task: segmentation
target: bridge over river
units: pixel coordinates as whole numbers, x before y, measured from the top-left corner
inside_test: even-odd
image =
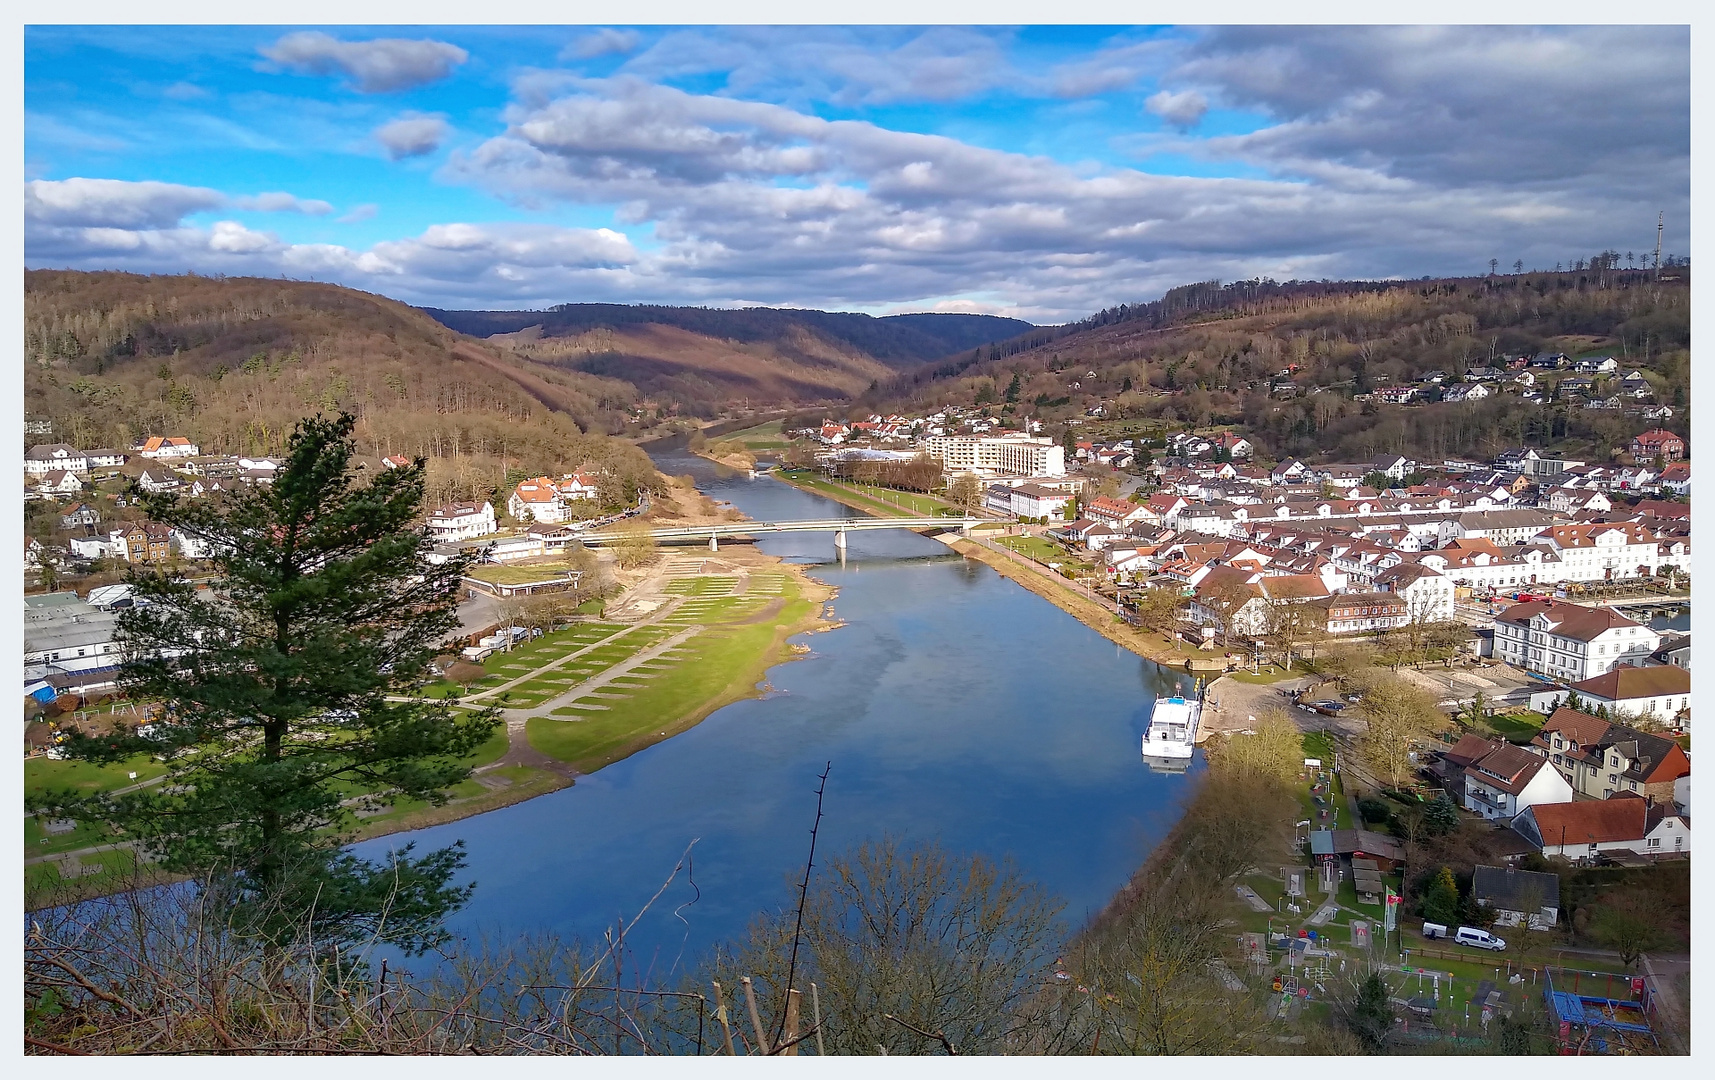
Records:
[[[985,519],[970,516],[958,517],[935,517],[846,518],[788,521],[743,521],[704,525],[648,529],[648,535],[657,542],[700,541],[706,538],[711,550],[717,550],[720,537],[752,536],[770,533],[806,532],[833,532],[836,550],[845,550],[847,531],[898,529],[942,531],[955,530],[968,535],[972,527],[984,523]],[[586,546],[599,547],[639,535],[638,531],[620,532],[602,530],[582,534],[579,538]]]

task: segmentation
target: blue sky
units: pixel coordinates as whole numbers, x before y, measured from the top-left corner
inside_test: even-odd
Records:
[[[1055,322],[1191,280],[1468,273],[1519,260],[1534,267],[1652,243],[1656,210],[1669,213],[1668,249],[1685,255],[1689,204],[1689,42],[1684,28],[673,27],[30,27],[25,34],[26,265],[317,277],[436,306],[528,307],[574,300],[803,306],[870,311],[981,310]]]

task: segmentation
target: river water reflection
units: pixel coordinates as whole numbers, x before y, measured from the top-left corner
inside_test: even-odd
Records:
[[[1064,899],[1073,922],[1102,907],[1175,818],[1188,778],[1152,773],[1140,759],[1140,743],[1155,693],[1188,684],[1184,678],[1126,652],[1035,595],[930,539],[903,531],[849,533],[848,560],[836,563],[831,534],[786,534],[762,540],[762,549],[791,561],[817,564],[813,574],[840,589],[832,607],[843,627],[803,638],[813,654],[770,671],[771,695],[725,707],[692,730],[578,781],[572,788],[485,815],[360,846],[371,858],[408,839],[422,852],[463,838],[477,891],[452,927],[463,934],[506,936],[539,929],[589,939],[634,913],[655,892],[693,839],[693,862],[626,938],[657,970],[742,933],[754,911],[787,902],[789,875],[802,870],[814,808],[815,775],[832,762],[819,850],[826,853],[888,832],[1006,858]],[[858,516],[857,512],[768,478],[748,478],[679,451],[655,451],[663,472],[694,475],[703,491],[763,521]]]

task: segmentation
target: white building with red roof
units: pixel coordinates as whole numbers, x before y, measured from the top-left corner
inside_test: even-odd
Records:
[[[508,514],[517,521],[529,520],[542,523],[555,524],[566,520],[566,509],[555,482],[549,477],[541,476],[520,482],[508,500]]]

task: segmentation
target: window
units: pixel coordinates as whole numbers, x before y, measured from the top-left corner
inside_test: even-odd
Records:
[[[1660,845],[1660,838],[1649,838],[1646,845],[1650,848],[1658,848]]]

